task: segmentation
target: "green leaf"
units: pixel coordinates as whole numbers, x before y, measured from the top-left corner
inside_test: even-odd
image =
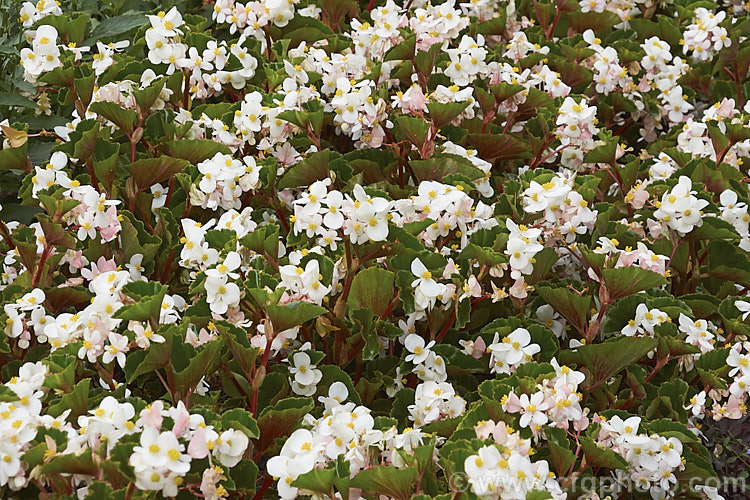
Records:
[[[121,238],[124,255],[124,261],[128,262],[133,255],[139,253],[144,255],[143,262],[146,263],[154,260],[160,247],[162,242],[160,237],[146,231],[143,222],[130,212],[126,210],[121,210],[117,213],[123,216],[121,224],[122,225]]]
[[[98,141],[100,130],[100,122],[97,120],[84,120],[77,125],[76,134],[80,131],[80,139],[75,142],[74,147],[74,156],[80,161],[86,161],[92,158]]]
[[[396,139],[400,141],[405,140],[410,142],[420,150],[424,145],[430,126],[424,119],[410,116],[400,115],[394,119],[394,132]]]
[[[584,155],[583,161],[587,163],[603,163],[611,165],[615,165],[616,163],[615,155],[619,142],[617,137],[614,137],[606,142],[602,145],[596,147],[592,150]]]
[[[350,309],[350,317],[355,321],[355,328],[350,331],[357,332],[365,342],[362,351],[362,358],[366,361],[371,361],[378,355],[380,348],[378,341],[377,335],[373,327],[376,321],[372,311],[363,308],[352,311]]]
[[[40,78],[41,81],[54,85],[62,87],[73,87],[75,80],[73,67],[59,67],[43,74]]]
[[[16,93],[10,93],[4,92],[0,94],[0,106],[17,107],[31,108],[32,109],[37,107],[35,102]]]
[[[467,162],[461,161],[458,158],[451,155],[435,155],[426,160],[412,160],[409,163],[417,181],[432,180],[443,181],[448,175],[459,174],[466,177],[471,181],[484,177],[484,172],[476,167]]]
[[[88,492],[85,498],[87,500],[94,500],[104,498],[108,498],[110,499],[115,498],[114,493],[111,486],[108,482],[102,481],[95,481],[88,485],[87,490]]]
[[[603,279],[610,301],[613,301],[626,296],[663,285],[668,283],[667,279],[655,272],[635,267],[624,267],[613,269],[605,269],[601,270]]]
[[[244,373],[249,377],[252,372],[255,368],[255,363],[258,353],[258,349],[251,347],[245,330],[229,323],[223,321],[216,323],[217,329],[222,335],[233,357],[239,364]]]
[[[426,79],[433,73],[433,69],[443,49],[437,44],[432,44],[427,51],[417,50],[414,59],[414,66],[418,73]]]
[[[318,367],[322,373],[322,381],[318,386],[321,391],[326,391],[330,385],[336,382],[340,382],[344,384],[348,391],[348,400],[358,405],[361,405],[361,399],[349,375],[339,367],[334,365],[322,365]]]
[[[193,393],[200,381],[205,375],[213,373],[216,369],[223,350],[225,346],[223,340],[219,339],[209,342],[200,348],[195,356],[191,356],[187,367],[178,371],[174,371],[174,376],[176,392],[181,396],[186,396]]]
[[[21,146],[15,148],[11,147],[3,148],[0,152],[0,172],[8,170],[26,170],[28,167],[28,142],[24,142]]]
[[[70,418],[76,418],[77,416],[86,414],[89,408],[89,401],[88,399],[91,379],[83,379],[77,383],[71,392],[63,395],[58,402],[49,406],[48,413],[53,416],[59,416],[66,410],[71,409]]]
[[[84,37],[89,19],[88,15],[77,14],[72,16],[66,15],[57,16],[53,15],[43,17],[36,25],[50,25],[55,27],[58,31],[60,36],[65,44],[72,43],[79,45],[83,42]]]
[[[533,266],[533,273],[525,280],[532,285],[546,278],[552,268],[560,258],[554,248],[546,247],[534,256],[535,262]]]
[[[245,236],[239,241],[243,246],[259,254],[264,255],[269,259],[276,260],[278,256],[279,233],[280,229],[278,225],[271,224],[259,227]]]
[[[384,62],[395,60],[410,60],[414,57],[416,45],[416,34],[413,34],[387,51],[384,57]]]
[[[485,35],[502,35],[506,29],[506,11],[503,9],[499,9],[495,12],[500,16],[478,23],[477,28],[477,33]]]
[[[97,468],[93,461],[91,450],[89,448],[79,455],[69,454],[63,455],[59,455],[53,458],[46,464],[41,467],[41,474],[77,474],[89,476],[94,476],[97,472]]]
[[[107,119],[112,122],[128,136],[132,134],[138,118],[136,112],[130,109],[126,109],[114,102],[100,101],[91,104],[89,108],[91,111]]]
[[[664,358],[668,356],[675,357],[690,354],[696,354],[700,353],[700,349],[696,346],[668,336],[662,335],[658,335],[659,344],[658,349],[659,357]]]
[[[355,476],[350,482],[351,487],[361,489],[364,494],[368,494],[385,495],[396,500],[408,500],[416,480],[416,469],[410,468],[399,469],[393,466],[379,466],[371,469],[362,471]]]
[[[150,321],[152,325],[158,324],[162,303],[168,289],[166,286],[158,282],[135,281],[127,284],[122,288],[122,292],[134,299],[134,303],[125,305],[116,311],[113,316],[113,318],[137,321]]]
[[[372,267],[364,270],[357,273],[352,282],[350,292],[347,303],[349,310],[355,310],[363,308],[368,309],[377,316],[382,315],[386,310],[394,294],[395,273],[379,268]]]
[[[174,158],[167,156],[161,156],[157,158],[150,158],[138,160],[126,166],[130,172],[139,192],[141,192],[153,185],[167,180],[184,170],[190,164],[186,161],[178,158]]]
[[[245,494],[245,497],[252,497],[255,491],[258,472],[258,467],[253,461],[246,459],[242,459],[238,464],[231,468],[229,468],[229,474],[235,485],[235,491],[237,491]]]
[[[554,498],[548,491],[533,490],[528,492],[526,496],[526,500],[545,500]]]
[[[151,344],[150,348],[146,350],[140,350],[129,353],[124,370],[126,381],[129,383],[136,379],[137,377],[165,367],[169,366],[171,360],[172,350],[172,345],[175,339],[172,330],[179,327],[171,327],[168,331],[160,333],[165,337],[165,342]],[[178,338],[178,342],[182,342],[182,338]]]
[[[51,217],[56,220],[60,220],[64,215],[74,208],[81,204],[76,200],[59,200],[53,197],[39,193],[38,196],[39,200],[44,208]]]
[[[551,427],[546,427],[545,432],[552,461],[558,476],[563,477],[568,473],[571,467],[576,462],[576,455],[570,450],[571,445],[563,429]]]
[[[277,115],[278,118],[289,122],[301,128],[304,132],[320,134],[323,127],[324,119],[324,111],[321,109],[314,112],[308,112],[292,110],[284,111]]]
[[[600,467],[610,469],[618,469],[627,471],[629,468],[627,461],[621,456],[612,450],[599,447],[590,437],[586,436],[579,437],[587,464],[593,467]]]
[[[487,249],[471,243],[469,244],[465,246],[459,255],[458,259],[476,259],[480,265],[494,266],[508,261],[507,257],[504,254]]]
[[[541,286],[536,289],[540,296],[568,321],[573,327],[583,334],[586,330],[588,314],[591,306],[592,296],[588,293],[584,293],[580,294],[566,288],[554,288]]]
[[[335,30],[346,15],[355,16],[358,10],[356,3],[348,0],[321,0],[320,5],[323,12],[323,18],[330,27]]]
[[[563,351],[559,353],[559,363],[569,365],[573,364],[588,374],[584,385],[590,388],[598,387],[632,363],[635,363],[656,347],[658,343],[657,339],[645,337],[638,338],[624,337],[598,344],[579,346],[576,351]]]
[[[277,437],[287,436],[294,430],[300,426],[303,416],[313,409],[314,405],[312,398],[287,398],[280,401],[273,406],[263,409],[257,419],[260,436],[257,441],[256,450],[261,453],[271,447]]]
[[[427,105],[433,125],[437,129],[439,129],[451,122],[463,112],[468,107],[469,103],[467,100],[463,102],[443,103],[428,103]]]
[[[37,217],[44,234],[46,242],[50,245],[63,248],[71,249],[75,249],[77,241],[75,237],[66,231],[62,224],[55,222],[53,222],[51,218],[43,214],[38,214]]]
[[[702,218],[702,225],[693,229],[690,233],[685,236],[685,239],[689,241],[700,240],[707,240],[730,239],[735,240],[739,239],[739,235],[731,224],[723,220],[716,217],[707,216]]]
[[[207,139],[179,139],[181,140],[170,141],[163,144],[163,150],[165,155],[186,160],[192,164],[196,164],[213,157],[216,153],[227,154],[231,154],[230,150],[226,145]]]
[[[134,91],[133,95],[140,110],[143,116],[147,115],[158,98],[167,81],[164,77],[159,79],[155,80],[146,88]]]
[[[282,306],[276,305],[268,305],[264,307],[272,323],[275,332],[280,332],[297,326],[328,312],[325,308],[306,302],[296,301],[298,302],[292,302]]]
[[[721,131],[717,125],[711,122],[707,123],[708,133],[717,156],[724,151],[730,147],[730,139],[723,133]]]
[[[148,18],[144,15],[124,15],[105,19],[94,28],[87,43],[91,44],[100,38],[117,37],[148,23]]]
[[[260,435],[260,431],[257,422],[248,411],[240,408],[236,408],[224,412],[221,417],[222,427],[225,430],[231,427],[237,430],[240,430],[246,434],[248,438],[257,439]]]
[[[466,137],[467,144],[477,150],[477,156],[487,161],[502,160],[525,159],[531,159],[530,147],[527,143],[515,136],[508,134],[468,134]]]
[[[329,165],[331,153],[330,149],[328,149],[315,153],[291,167],[283,176],[279,181],[277,185],[278,189],[285,189],[295,187],[308,187],[316,181],[329,177]]]
[[[83,77],[77,76],[74,83],[75,90],[83,106],[88,106],[91,102],[93,91],[97,81],[96,76],[93,72],[87,76]]]
[[[590,11],[586,13],[577,12],[569,13],[568,18],[570,22],[570,26],[578,33],[582,33],[589,29],[593,30],[595,33],[606,32],[621,21],[619,17],[614,12],[606,11],[601,13]]]
[[[321,495],[328,495],[332,496],[334,478],[336,477],[336,470],[332,468],[333,469],[314,469],[297,477],[291,485]]]
[[[740,283],[744,285],[750,285],[750,262],[746,253],[740,250],[733,244],[723,241],[716,241],[709,242],[708,251],[709,261],[708,272],[711,276],[733,282]]]
[[[48,359],[46,364],[49,368],[49,372],[44,381],[44,386],[64,392],[71,392],[75,384],[75,371],[76,365],[75,358],[68,355],[51,356]]]

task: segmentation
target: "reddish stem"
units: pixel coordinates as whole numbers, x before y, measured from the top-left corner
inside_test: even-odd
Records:
[[[651,372],[647,377],[645,380],[646,383],[650,382],[651,379],[655,376],[657,372],[667,364],[671,359],[670,355],[667,355],[667,357],[662,359],[658,360],[656,365]]]
[[[11,250],[15,250],[16,246],[11,237],[10,232],[4,222],[0,219],[0,234],[3,238],[8,244]]]
[[[259,388],[255,382],[255,377],[254,375],[252,383],[253,384],[251,398],[251,412],[254,417],[257,415],[257,402],[258,398]],[[272,333],[267,339],[266,349],[263,354],[261,361],[261,367],[265,368],[267,364],[270,355],[272,343],[275,336],[276,335]],[[266,323],[266,327],[268,327],[268,323]]]
[[[164,207],[168,209],[169,205],[174,189],[176,177],[172,177],[169,184],[168,193],[167,197],[165,201]]]
[[[160,280],[162,283],[166,283],[166,280],[168,276],[168,273],[171,267],[175,252],[175,248],[172,248],[168,257],[165,263],[162,274]]]
[[[44,267],[52,251],[52,247],[45,242],[44,249],[40,258],[37,270],[32,281],[32,287],[35,288],[38,286],[39,282],[44,271]]]
[[[255,495],[252,500],[260,500],[262,499],[265,492],[266,492],[273,482],[273,481],[272,477],[268,476],[266,476],[262,485]]]

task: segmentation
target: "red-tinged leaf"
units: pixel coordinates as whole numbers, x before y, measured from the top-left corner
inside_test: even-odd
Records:
[[[124,108],[117,103],[105,101],[101,101],[90,104],[89,110],[112,122],[119,128],[128,135],[131,135],[138,119],[135,111]]]
[[[587,375],[584,386],[590,388],[598,387],[631,364],[637,362],[657,346],[659,340],[649,337],[620,337],[615,340],[609,341],[599,344],[586,345],[579,347],[574,351],[561,351],[558,356],[559,363],[569,365],[575,365]]]
[[[166,142],[163,146],[163,151],[165,155],[186,160],[192,164],[196,164],[213,157],[216,153],[231,154],[230,149],[223,144],[207,139],[182,139]]]
[[[372,469],[366,470],[359,473],[352,479],[350,484],[352,487],[361,489],[365,493],[380,495],[384,495],[395,500],[408,500],[411,496],[411,492],[415,484],[416,478],[416,469],[410,467],[408,468],[399,469],[393,466],[379,466]]]
[[[486,161],[531,158],[528,144],[521,140],[508,134],[469,134],[467,137],[467,144],[477,150],[477,155]]]
[[[57,314],[67,308],[73,308],[77,310],[82,306],[89,305],[92,295],[87,289],[81,287],[59,287],[55,288],[51,288],[45,292],[45,307],[50,314]]]
[[[590,293],[579,294],[569,289],[563,288],[540,287],[536,289],[540,296],[568,321],[573,327],[583,334],[586,328],[588,314],[591,306],[592,298]]]
[[[612,450],[599,447],[589,436],[581,436],[580,440],[587,465],[594,467],[600,467],[608,469],[619,469],[627,471],[629,467],[627,462],[623,457]]]
[[[347,304],[351,312],[365,307],[377,316],[385,312],[394,294],[395,273],[386,270],[377,268],[368,268],[356,274],[352,282]]]
[[[260,436],[255,442],[256,449],[259,453],[267,450],[274,444],[274,440],[280,437],[287,436],[294,430],[301,425],[302,417],[310,411],[311,411],[314,405],[312,398],[287,398],[280,401],[273,406],[265,409],[261,412],[257,419]]]
[[[602,277],[608,293],[610,302],[626,296],[646,290],[661,286],[668,283],[667,279],[658,273],[636,267],[624,267],[613,269],[606,269],[602,270]]]
[[[46,464],[41,467],[41,474],[77,474],[89,476],[94,476],[97,472],[97,468],[93,461],[91,449],[88,449],[79,455],[71,454],[59,455],[53,458]]]
[[[161,156],[157,158],[150,158],[138,160],[127,166],[140,192],[144,191],[153,185],[167,180],[183,170],[189,165],[188,161],[167,156]]]

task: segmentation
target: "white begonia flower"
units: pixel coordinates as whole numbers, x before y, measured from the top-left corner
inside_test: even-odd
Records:
[[[219,278],[207,276],[205,283],[205,287],[207,294],[207,301],[212,312],[219,314],[225,314],[229,307],[238,305],[240,298],[240,289],[235,283],[229,282],[224,278]]]
[[[289,371],[294,377],[295,381],[301,385],[308,385],[314,383],[316,365],[311,364],[311,360],[308,354],[302,352],[298,352],[293,355],[292,359],[294,366],[290,366]]]
[[[745,301],[741,300],[736,300],[734,304],[737,309],[741,312],[743,312],[742,317],[743,322],[750,314],[750,302]]]
[[[212,269],[206,270],[206,275],[213,278],[239,279],[239,274],[234,271],[240,267],[241,261],[241,257],[237,252],[231,251],[227,255],[223,263]]]
[[[654,213],[654,218],[661,221],[669,227],[683,236],[691,231],[696,227],[702,225],[702,210],[710,203],[706,200],[700,199],[695,196],[696,192],[692,190],[692,182],[689,177],[684,176],[680,176],[678,183],[672,190],[664,194],[658,208]]]
[[[425,309],[434,305],[436,298],[445,293],[446,288],[444,284],[440,284],[435,281],[431,273],[421,261],[418,257],[411,262],[411,272],[416,278],[411,285],[415,290],[415,302],[420,308]]]
[[[180,13],[177,9],[177,7],[173,7],[167,12],[160,11],[157,15],[147,15],[153,29],[159,34],[165,37],[174,37],[183,33],[183,32],[177,28],[185,24]]]
[[[404,346],[411,354],[406,356],[405,361],[410,362],[416,365],[424,362],[431,353],[430,348],[434,346],[435,342],[434,340],[425,345],[425,340],[420,336],[416,334],[408,334],[404,340]]]

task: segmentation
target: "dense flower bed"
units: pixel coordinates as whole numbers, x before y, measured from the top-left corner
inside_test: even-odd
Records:
[[[0,189],[4,206],[0,223],[1,295],[0,496],[18,498],[317,498],[470,499],[721,498],[720,491],[744,498],[747,460],[728,421],[744,422],[750,385],[750,217],[748,203],[750,17],[742,1],[534,0],[429,3],[425,0],[334,0],[184,1],[164,8],[154,2],[40,2],[5,7],[2,41]]]

